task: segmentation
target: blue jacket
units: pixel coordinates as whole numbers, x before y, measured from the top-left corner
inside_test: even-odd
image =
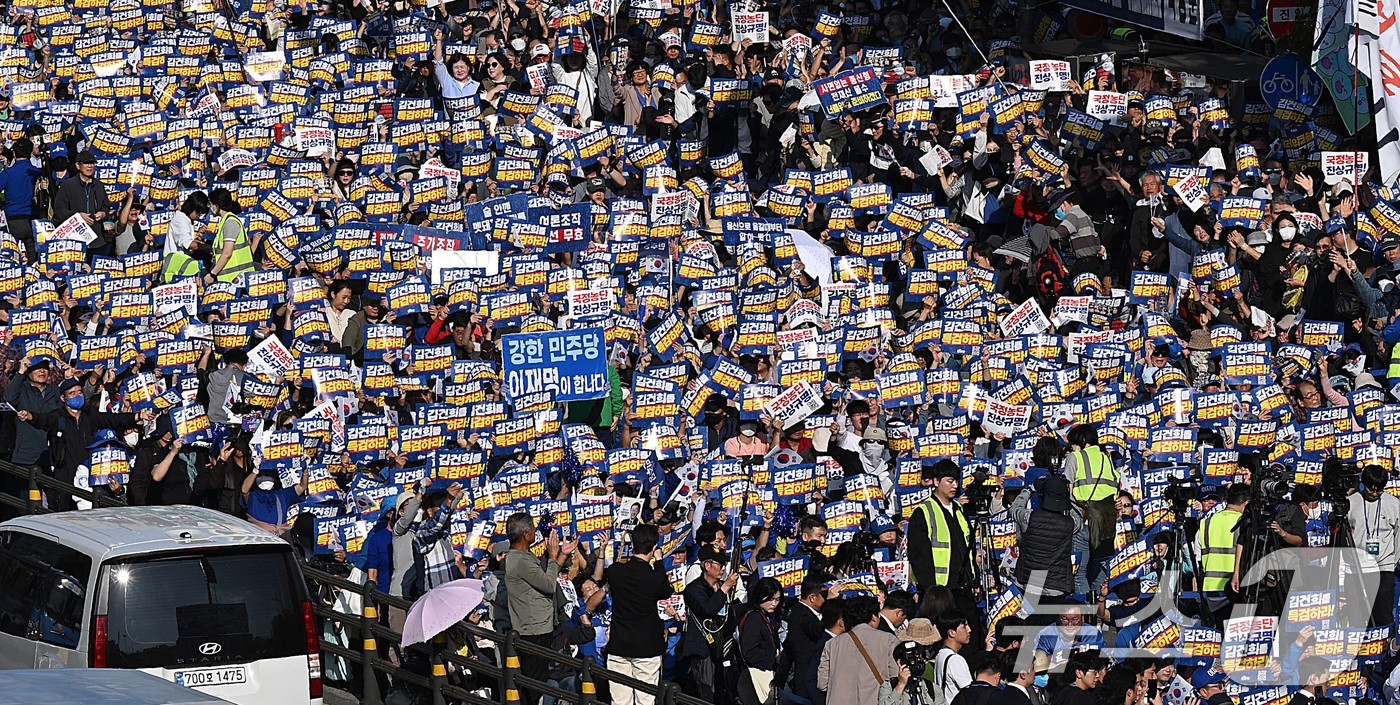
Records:
[[[32,206],[36,181],[41,171],[26,159],[16,162],[0,173],[0,191],[5,194],[4,214],[9,217],[32,218]]]
[[[363,568],[367,573],[371,568],[378,571],[376,582],[380,590],[387,592],[391,582],[393,570],[392,547],[392,532],[384,521],[380,521],[371,529],[364,542],[363,551],[365,558]]]

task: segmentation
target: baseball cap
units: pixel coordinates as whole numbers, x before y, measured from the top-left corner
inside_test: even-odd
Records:
[[[712,546],[703,546],[697,553],[697,558],[698,562],[703,563],[709,561],[713,561],[721,563],[728,563],[729,557],[727,554]]]
[[[1218,670],[1212,665],[1211,667],[1198,669],[1191,675],[1191,683],[1192,687],[1198,690],[1204,687],[1221,683],[1225,681],[1226,677],[1224,673]]]
[[[549,56],[550,52],[548,45],[541,43],[535,46],[531,51],[531,57]]]
[[[90,150],[83,150],[77,154],[74,160],[74,164],[88,164],[96,162],[96,157]]]
[[[604,180],[600,177],[588,178],[586,182],[586,192],[588,193],[605,192],[606,188]]]

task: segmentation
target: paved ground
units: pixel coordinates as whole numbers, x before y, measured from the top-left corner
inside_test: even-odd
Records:
[[[323,699],[324,705],[359,705],[359,700],[351,693],[328,686],[324,688],[324,694]]]

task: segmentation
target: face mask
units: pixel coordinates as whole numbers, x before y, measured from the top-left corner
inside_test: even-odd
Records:
[[[946,50],[946,54],[949,59],[955,61],[961,58],[961,50],[956,48],[950,48]]]
[[[1278,230],[1280,238],[1284,242],[1291,242],[1296,235],[1296,228],[1292,227],[1280,227]]]
[[[1055,213],[1056,217],[1062,220],[1066,218],[1069,212],[1062,206],[1057,209]]]
[[[81,394],[65,399],[65,403],[68,408],[74,410],[79,410],[83,408],[85,401],[85,397]]]
[[[868,459],[873,460],[880,460],[883,454],[883,447],[878,443],[870,443],[864,444],[861,446],[862,454]]]
[[[140,437],[139,432],[129,432],[124,435],[124,440],[127,445],[133,447],[139,443]]]
[[[1273,186],[1277,186],[1281,183],[1282,175],[1281,173],[1275,173],[1269,175],[1268,182]]]
[[[1049,679],[1048,674],[1037,674],[1034,679],[1033,683],[1036,687],[1043,688],[1048,687]]]
[[[756,436],[756,430],[749,428],[741,429],[741,433],[744,437],[749,438]]]
[[[274,487],[274,481],[270,479],[261,479],[257,481],[257,489],[264,491],[271,491]]]
[[[517,52],[523,51],[526,47],[526,43],[525,39],[521,37],[516,38],[511,40],[510,45]]]
[[[1321,509],[1320,504],[1308,510],[1308,519],[1319,519],[1322,513]]]

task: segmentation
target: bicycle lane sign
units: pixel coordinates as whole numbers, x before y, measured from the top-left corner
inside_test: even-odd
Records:
[[[1260,77],[1260,86],[1262,97],[1271,108],[1277,109],[1279,101],[1283,99],[1290,99],[1309,105],[1316,105],[1325,88],[1321,78],[1306,64],[1294,54],[1283,54],[1272,59],[1265,67]]]

